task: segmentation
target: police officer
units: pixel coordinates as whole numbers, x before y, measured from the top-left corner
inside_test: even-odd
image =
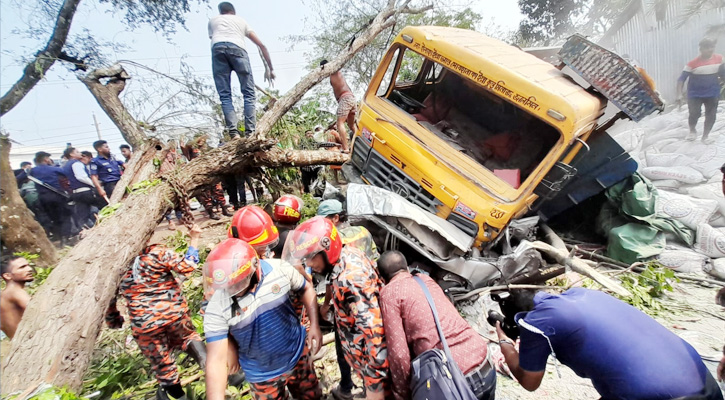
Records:
[[[96,175],[102,184],[102,190],[98,193],[102,197],[110,197],[117,183],[121,178],[124,162],[117,160],[111,155],[109,146],[105,140],[98,140],[93,143],[94,148],[98,154],[91,162],[91,175]]]
[[[61,247],[68,243],[71,235],[71,228],[70,211],[67,204],[68,200],[60,182],[60,178],[65,178],[64,172],[60,167],[54,166],[49,153],[41,151],[37,153],[34,160],[36,167],[31,170],[29,174],[35,181],[41,206],[50,220],[50,225],[47,230],[52,233],[56,239],[60,239]]]
[[[70,147],[64,151],[64,156],[69,160],[62,168],[69,182],[70,188],[72,192],[71,197],[75,204],[74,209],[74,218],[76,223],[79,228],[87,227],[88,228],[94,226],[94,221],[91,210],[94,206],[99,209],[103,208],[106,204],[105,200],[99,196],[93,182],[88,173],[83,162],[81,162],[81,154],[76,148]]]

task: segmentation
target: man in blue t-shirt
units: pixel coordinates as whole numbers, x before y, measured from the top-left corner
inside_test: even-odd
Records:
[[[321,392],[312,362],[312,356],[318,351],[321,344],[321,336],[318,320],[316,294],[313,288],[292,265],[277,259],[259,260],[251,246],[239,239],[230,238],[219,244],[208,256],[205,267],[205,286],[210,281],[227,285],[216,288],[205,310],[204,323],[208,355],[206,371],[207,395],[208,400],[223,400],[228,372],[226,366],[231,336],[238,358],[239,365],[245,374],[253,397],[262,400],[282,400],[287,398],[286,389],[297,400],[320,400]],[[307,335],[292,304],[290,297],[291,292],[299,293],[310,321],[309,348],[306,343]]]
[[[98,153],[97,157],[93,158],[90,167],[92,176],[97,176],[97,179],[100,180],[103,190],[98,192],[101,197],[111,197],[116,185],[121,178],[124,162],[117,160],[111,155],[109,146],[105,140],[98,140],[93,143],[93,147]]]
[[[527,291],[511,291],[514,302],[520,311],[514,316],[520,332],[520,352],[516,351],[512,342],[497,323],[497,328],[502,352],[511,371],[525,390],[534,391],[540,386],[550,353],[559,362],[569,367],[579,376],[591,379],[593,385],[604,399],[692,399],[723,400],[722,395],[717,384],[694,348],[650,317],[633,307],[604,293],[582,288],[573,288],[559,295]]]

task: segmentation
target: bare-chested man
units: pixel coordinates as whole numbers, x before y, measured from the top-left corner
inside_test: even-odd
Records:
[[[14,256],[4,261],[1,268],[2,277],[6,283],[6,287],[0,294],[0,328],[8,337],[12,339],[25,310],[30,299],[29,295],[25,290],[25,284],[34,280],[34,269],[25,258]]]
[[[356,114],[356,100],[351,90],[347,84],[341,72],[337,71],[330,76],[330,82],[332,86],[335,97],[338,102],[336,130],[340,135],[341,143],[343,152],[347,152],[349,148],[348,145],[348,135],[345,126],[345,121],[352,132],[355,130],[354,126]],[[328,63],[327,60],[323,60],[319,63],[322,68]]]

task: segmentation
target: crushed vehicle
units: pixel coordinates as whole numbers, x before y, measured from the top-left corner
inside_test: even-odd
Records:
[[[518,48],[473,31],[445,27],[425,26],[403,28],[384,56],[363,98],[350,161],[342,167],[350,184],[347,191],[348,215],[365,221],[385,249],[399,249],[424,269],[439,266],[438,279],[467,290],[505,281],[545,264],[532,244],[540,221],[551,218],[634,173],[638,164],[605,132],[619,117],[637,121],[654,112],[664,110],[664,103],[636,68],[617,55],[575,34],[560,48],[556,66]],[[609,102],[618,108],[614,114],[607,109]]]

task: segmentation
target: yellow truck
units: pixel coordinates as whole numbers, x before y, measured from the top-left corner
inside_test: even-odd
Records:
[[[403,28],[382,59],[362,100],[350,162],[343,167],[348,179],[387,190],[421,209],[446,221],[472,239],[469,246],[459,245],[456,251],[430,252],[436,245],[423,245],[408,228],[387,223],[384,218],[374,221],[407,242],[431,261],[470,280],[470,276],[446,264],[461,264],[487,251],[511,222],[531,213],[538,198],[554,196],[577,171],[571,163],[593,133],[604,131],[615,119],[611,117],[605,125],[601,121],[609,100],[621,110],[616,116],[637,120],[665,106],[635,68],[616,55],[577,35],[569,39],[558,53],[561,63],[556,66],[518,48],[473,31],[445,27],[422,26]],[[371,199],[368,210],[356,210],[361,214],[378,214],[377,193],[366,195]],[[637,165],[633,161],[626,166],[633,172]]]

